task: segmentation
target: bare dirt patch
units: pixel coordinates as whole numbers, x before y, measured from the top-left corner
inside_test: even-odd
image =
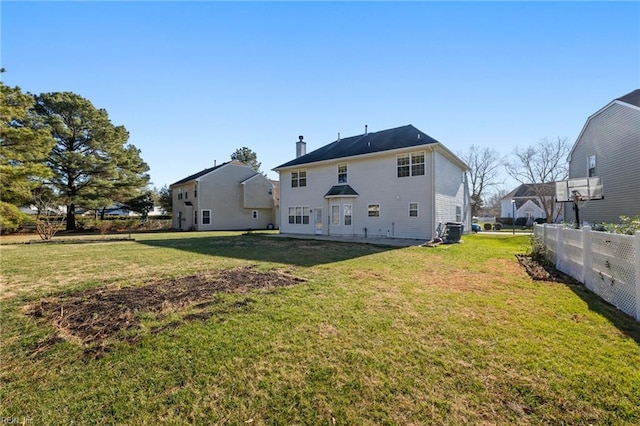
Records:
[[[306,281],[300,278],[277,272],[261,272],[247,266],[210,273],[205,273],[177,278],[154,281],[145,285],[121,288],[105,287],[47,298],[27,307],[27,313],[38,318],[43,318],[53,324],[58,332],[58,336],[85,345],[98,343],[123,331],[140,328],[139,313],[159,314],[167,310],[173,310],[189,306],[201,309],[215,304],[214,296],[219,293],[244,293],[251,290],[270,289],[295,285]],[[184,320],[206,320],[211,316],[207,311],[185,316]],[[247,304],[253,299],[246,299],[235,304]]]
[[[553,265],[540,262],[532,257],[527,255],[516,255],[516,257],[529,276],[534,280],[558,282],[568,284],[574,284],[572,285],[580,284],[577,280],[562,272],[557,270]]]

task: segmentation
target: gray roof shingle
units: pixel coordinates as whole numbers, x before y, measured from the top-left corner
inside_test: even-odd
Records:
[[[224,166],[225,165],[230,163],[232,161],[229,161],[216,166],[215,166],[211,168],[205,169],[199,172],[189,176],[174,183],[169,186],[172,186],[188,182],[189,181],[196,179]]]
[[[616,99],[617,100],[636,106],[640,107],[640,89],[637,89],[621,97]]]
[[[329,144],[315,150],[300,157],[278,166],[274,170],[287,167],[312,163],[328,160],[343,158],[372,153],[397,149],[402,148],[414,147],[439,143],[439,142],[416,128],[412,125],[408,125],[400,127],[376,132],[365,133],[361,135],[339,139]]]
[[[338,185],[332,186],[328,192],[326,193],[324,197],[329,197],[352,196],[356,196],[360,195],[349,185],[347,184]]]

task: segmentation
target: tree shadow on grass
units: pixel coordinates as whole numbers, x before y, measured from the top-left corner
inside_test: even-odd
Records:
[[[234,236],[189,237],[173,239],[160,239],[136,241],[137,243],[151,246],[176,249],[206,255],[217,256],[255,261],[281,263],[304,267],[327,264],[389,251],[399,249],[396,247],[348,242],[310,240],[278,237],[278,238],[255,234],[245,234]]]
[[[597,313],[608,320],[612,324],[622,333],[635,341],[640,347],[640,321],[626,314],[605,300],[595,293],[590,291],[582,284],[578,282],[565,284],[586,303],[590,311]]]

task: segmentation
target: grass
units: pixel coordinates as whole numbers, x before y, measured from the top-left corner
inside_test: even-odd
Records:
[[[285,239],[235,233],[164,233],[134,235],[135,242],[70,245],[0,245],[2,266],[0,374],[0,416],[34,420],[33,424],[311,424],[640,424],[640,325],[579,286],[531,281],[520,268],[513,254],[528,251],[528,236],[476,234],[463,237],[463,243],[432,248],[403,248]],[[270,291],[220,295],[206,320],[185,320],[198,309],[170,310],[161,316],[139,313],[143,328],[108,342],[108,350],[95,357],[94,349],[56,338],[54,326],[24,314],[24,306],[52,295],[96,287],[140,285],[156,279],[174,277],[251,264],[258,269],[282,271],[308,280],[304,284]]]

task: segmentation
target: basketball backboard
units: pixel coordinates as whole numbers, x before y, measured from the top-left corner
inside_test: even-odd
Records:
[[[591,200],[599,200],[604,198],[602,181],[601,181],[600,177],[586,177],[582,178],[575,178],[556,182],[556,202],[583,202]]]

